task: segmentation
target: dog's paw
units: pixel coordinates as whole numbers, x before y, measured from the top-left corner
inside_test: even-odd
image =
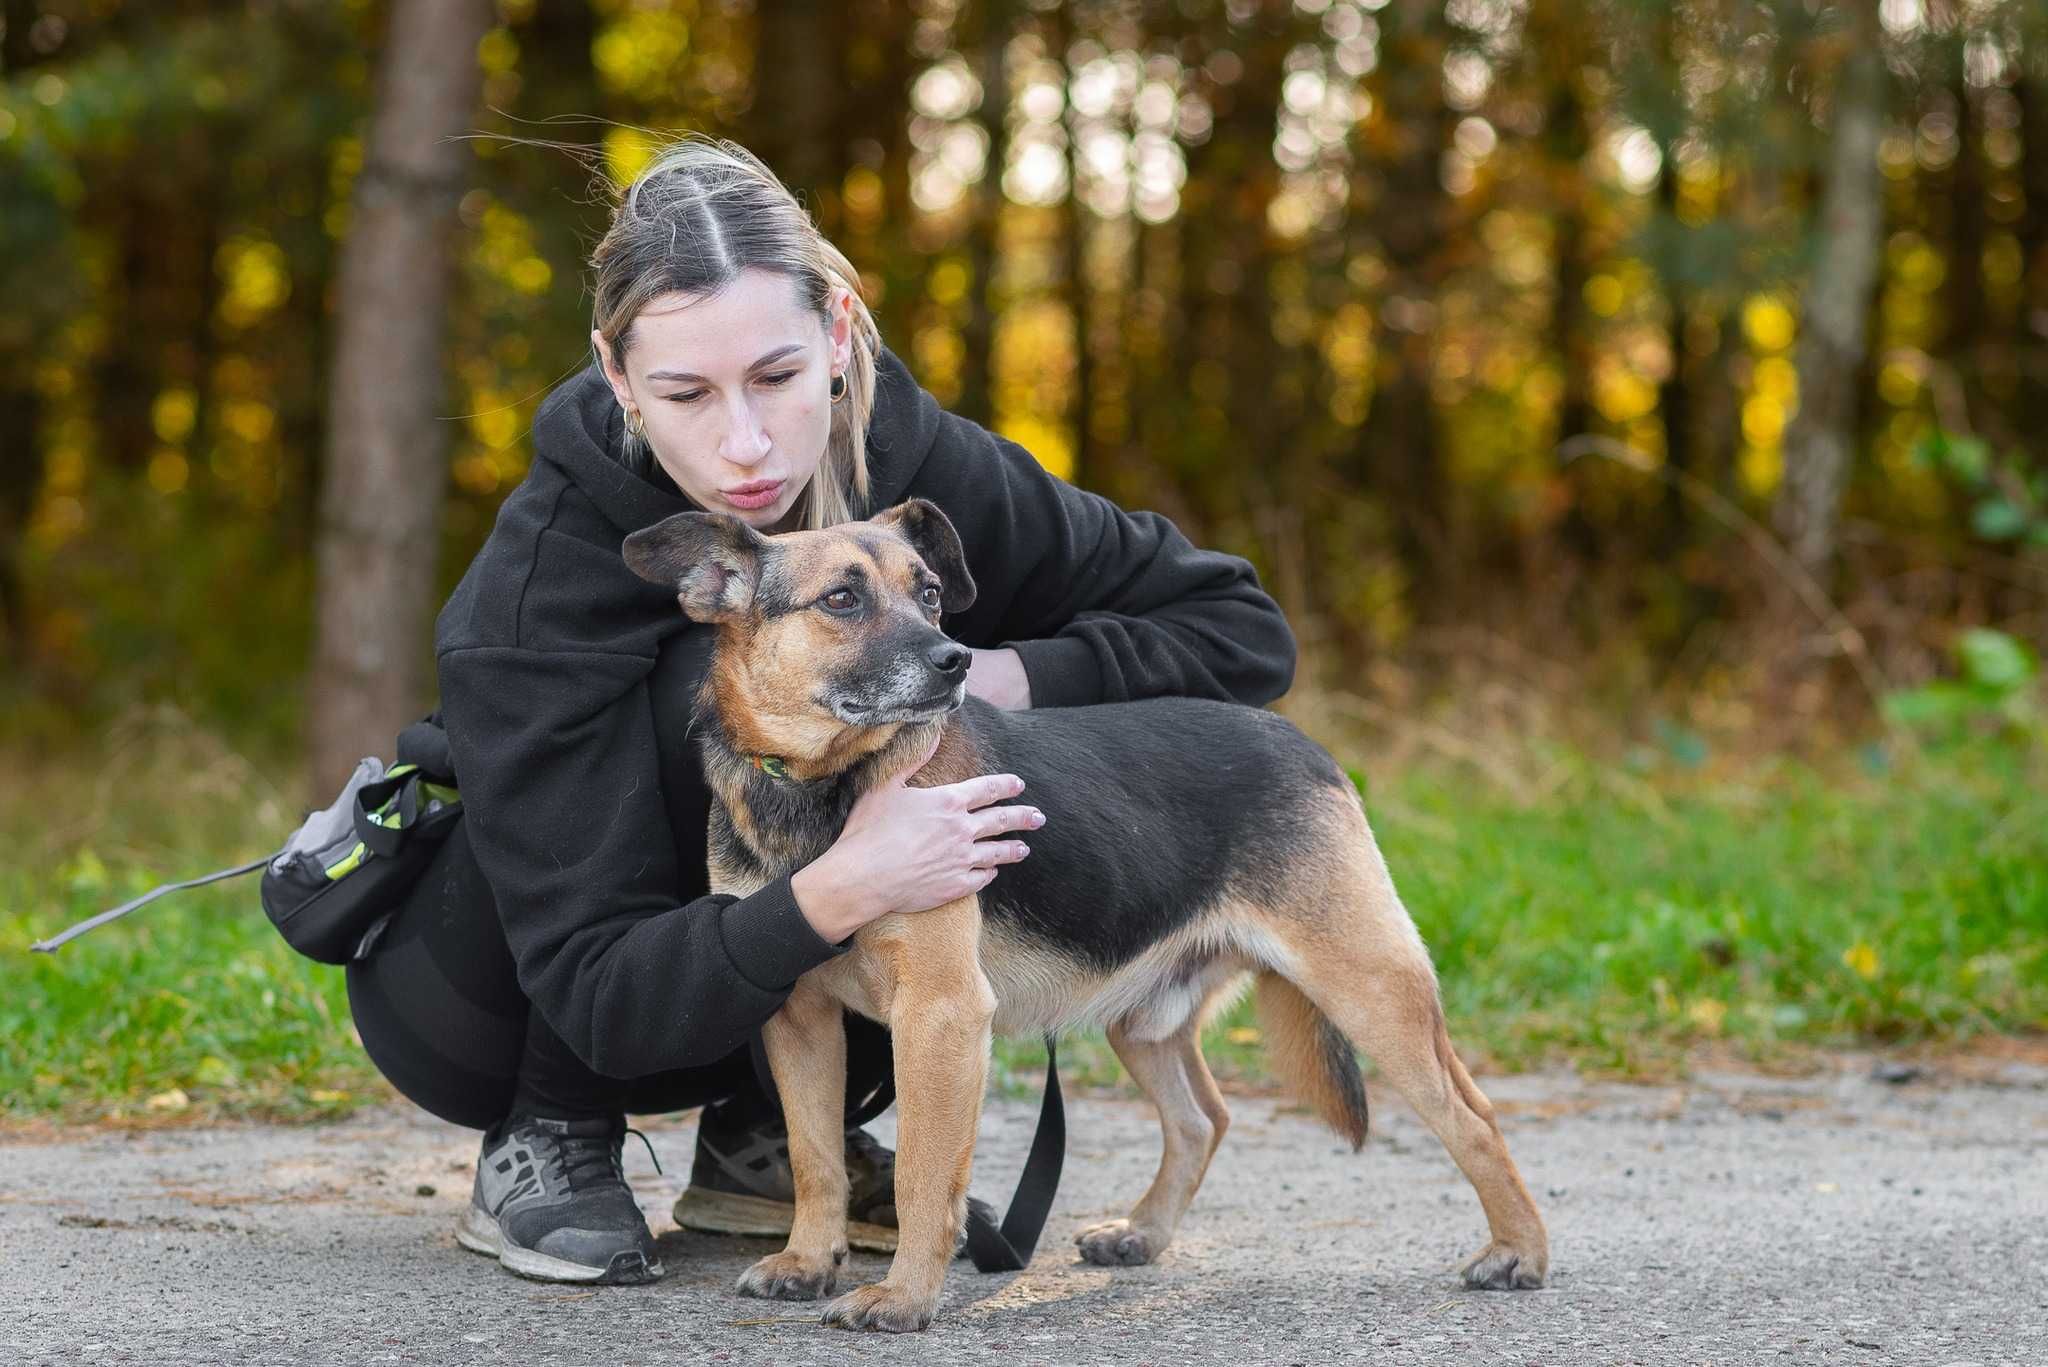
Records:
[[[831,1260],[822,1260],[786,1250],[760,1259],[738,1278],[737,1289],[740,1295],[760,1298],[797,1301],[816,1300],[830,1293],[835,1285],[838,1267],[846,1256],[843,1249]]]
[[[821,1318],[824,1324],[851,1330],[874,1330],[897,1333],[922,1331],[931,1324],[936,1308],[936,1296],[917,1297],[908,1295],[884,1282],[854,1289],[826,1307]]]
[[[1489,1245],[1465,1265],[1461,1274],[1467,1286],[1478,1289],[1503,1290],[1527,1290],[1543,1287],[1547,1270],[1547,1253],[1539,1251],[1531,1255],[1508,1245],[1496,1242]]]
[[[1163,1243],[1156,1246],[1151,1236],[1131,1223],[1128,1219],[1115,1219],[1083,1229],[1074,1238],[1083,1259],[1091,1263],[1107,1266],[1130,1266],[1148,1264],[1163,1248]]]

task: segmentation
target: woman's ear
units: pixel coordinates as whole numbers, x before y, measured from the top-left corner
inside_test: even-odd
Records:
[[[600,360],[602,371],[622,409],[630,411],[634,406],[633,398],[624,373],[619,367],[608,343],[600,331],[593,329],[590,335],[593,346]]]
[[[872,523],[892,528],[907,540],[941,582],[942,610],[957,613],[971,606],[977,596],[977,589],[967,568],[961,543],[951,522],[937,504],[923,498],[912,498],[870,518]]]
[[[827,333],[832,359],[832,368],[844,372],[852,363],[852,293],[842,286],[834,286],[828,308],[829,315]]]

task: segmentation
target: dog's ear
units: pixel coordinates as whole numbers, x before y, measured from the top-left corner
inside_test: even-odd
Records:
[[[942,589],[942,610],[957,613],[971,606],[977,596],[977,589],[967,568],[960,540],[951,522],[935,503],[921,498],[913,498],[875,515],[870,521],[892,528],[907,539],[931,571],[940,578]]]
[[[694,620],[710,623],[740,620],[750,607],[759,584],[766,539],[736,516],[686,511],[628,535],[621,551],[626,564],[639,576],[675,591],[685,613]]]

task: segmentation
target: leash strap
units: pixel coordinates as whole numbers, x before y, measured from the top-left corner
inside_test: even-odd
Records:
[[[65,943],[103,925],[120,918],[163,895],[255,871],[277,857],[277,852],[240,866],[211,873],[188,880],[162,885],[137,898],[78,923],[48,939],[33,943],[30,948],[33,952],[53,953]]]
[[[968,1199],[965,1252],[980,1273],[1018,1271],[1027,1266],[1047,1221],[1062,1171],[1066,1139],[1063,1099],[1058,1078],[1055,1039],[1049,1035],[1044,1038],[1048,1062],[1045,1090],[1036,1131],[1006,1217],[998,1227],[992,1206],[976,1198]],[[875,1118],[895,1100],[894,1078],[885,1080],[867,1100],[851,1110],[845,1123],[850,1129]],[[768,1063],[760,1032],[756,1031],[749,1040],[750,1059],[762,1092],[780,1109],[781,1103]]]
[[[970,1199],[967,1226],[967,1253],[980,1273],[1022,1270],[1028,1264],[1047,1220],[1062,1171],[1066,1137],[1063,1101],[1058,1078],[1055,1039],[1050,1034],[1044,1038],[1048,1061],[1045,1089],[1037,1129],[1007,1215],[999,1230],[994,1223],[989,1206]]]

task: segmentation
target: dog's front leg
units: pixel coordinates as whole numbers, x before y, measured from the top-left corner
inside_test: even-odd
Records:
[[[978,962],[979,909],[971,899],[920,915],[915,943],[881,950],[895,983],[889,1011],[899,1116],[895,1179],[900,1242],[889,1272],[882,1282],[853,1290],[826,1307],[823,1321],[843,1328],[918,1331],[930,1325],[965,1220],[967,1188],[987,1074],[995,996]]]
[[[830,1293],[847,1254],[848,1179],[845,1164],[844,1101],[846,1061],[846,1040],[841,1005],[819,988],[800,978],[782,1009],[764,1025],[763,1039],[771,1072],[782,1100],[795,1192],[794,1221],[785,1251],[761,1259],[740,1276],[737,1289],[744,1295],[790,1300],[814,1300]]]

